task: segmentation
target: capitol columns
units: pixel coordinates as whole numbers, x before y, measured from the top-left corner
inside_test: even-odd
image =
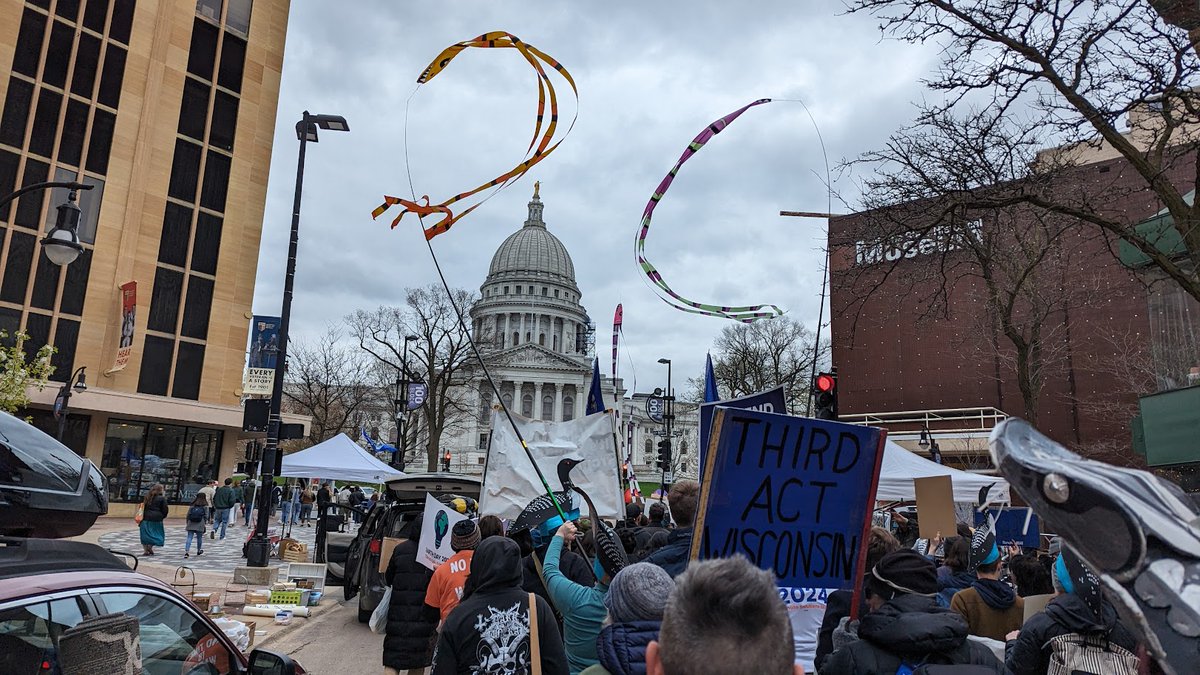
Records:
[[[562,421],[563,417],[563,393],[564,385],[560,382],[554,383],[555,389],[555,393],[553,413],[553,421]]]
[[[532,418],[536,420],[543,420],[543,414],[542,396],[543,386],[542,382],[539,381],[534,384],[534,401]]]

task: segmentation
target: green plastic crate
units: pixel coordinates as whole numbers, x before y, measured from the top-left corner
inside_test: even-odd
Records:
[[[271,604],[282,605],[297,605],[301,604],[302,592],[298,590],[296,591],[272,591],[270,596]]]

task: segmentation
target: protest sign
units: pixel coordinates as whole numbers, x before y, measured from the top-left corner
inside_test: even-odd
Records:
[[[1038,515],[1030,513],[1029,507],[1012,507],[1001,509],[986,509],[993,515],[996,525],[996,541],[998,546],[1004,546],[1013,543],[1018,544],[1025,548],[1036,549],[1040,547],[1040,525]],[[983,513],[975,512],[974,524],[978,526],[982,524],[984,519]],[[1024,529],[1027,518],[1029,522],[1028,530]]]
[[[418,553],[417,560],[431,570],[436,568],[454,555],[451,545],[451,533],[455,524],[468,518],[443,504],[427,493],[422,528],[418,545]]]
[[[616,453],[612,414],[601,412],[564,422],[533,420],[514,415],[513,419],[537,464],[554,492],[562,489],[557,469],[561,459],[570,458],[584,461],[569,472],[573,483],[588,494],[596,505],[598,516],[614,519],[624,518],[624,502],[620,476],[620,464]],[[516,519],[531,500],[546,493],[510,425],[501,412],[493,411],[492,432],[480,501],[480,512],[494,514],[507,519]],[[576,496],[576,505],[583,500]]]
[[[866,552],[865,543],[871,523],[870,516],[883,453],[885,432],[875,428],[719,406],[714,413],[709,450],[702,471],[700,500],[690,558],[702,560],[742,554],[758,566],[773,573],[792,620],[797,662],[811,671],[817,633],[829,593],[841,589],[858,589]]]
[[[932,539],[938,536],[946,538],[954,535],[958,529],[954,503],[952,480],[949,475],[940,475],[914,478],[915,496],[917,504],[917,516],[919,528],[919,536],[923,539]]]
[[[705,467],[706,455],[710,440],[710,428],[714,412],[717,406],[742,409],[756,410],[762,412],[781,414],[787,414],[784,387],[780,387],[729,400],[703,404],[700,406],[699,441],[699,467]]]

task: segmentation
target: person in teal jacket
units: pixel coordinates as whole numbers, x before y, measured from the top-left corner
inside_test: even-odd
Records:
[[[625,552],[617,534],[601,521],[596,524],[596,557],[593,563],[593,571],[598,581],[591,588],[569,580],[560,570],[560,558],[563,545],[575,539],[577,529],[574,523],[566,522],[559,529],[549,545],[543,564],[543,575],[548,594],[554,606],[563,617],[564,641],[571,675],[577,675],[590,666],[598,663],[597,640],[607,613],[603,602],[611,580],[626,564]]]

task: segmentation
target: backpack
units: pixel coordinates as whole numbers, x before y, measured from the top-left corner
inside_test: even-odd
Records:
[[[191,506],[187,513],[187,522],[201,522],[205,520],[207,516],[207,509],[203,506]]]
[[[1118,645],[1112,644],[1105,636],[1085,635],[1072,633],[1055,637],[1049,640],[1043,648],[1050,647],[1050,663],[1046,675],[1074,675],[1079,672],[1094,675],[1134,675],[1138,672],[1139,658],[1128,650]]]

